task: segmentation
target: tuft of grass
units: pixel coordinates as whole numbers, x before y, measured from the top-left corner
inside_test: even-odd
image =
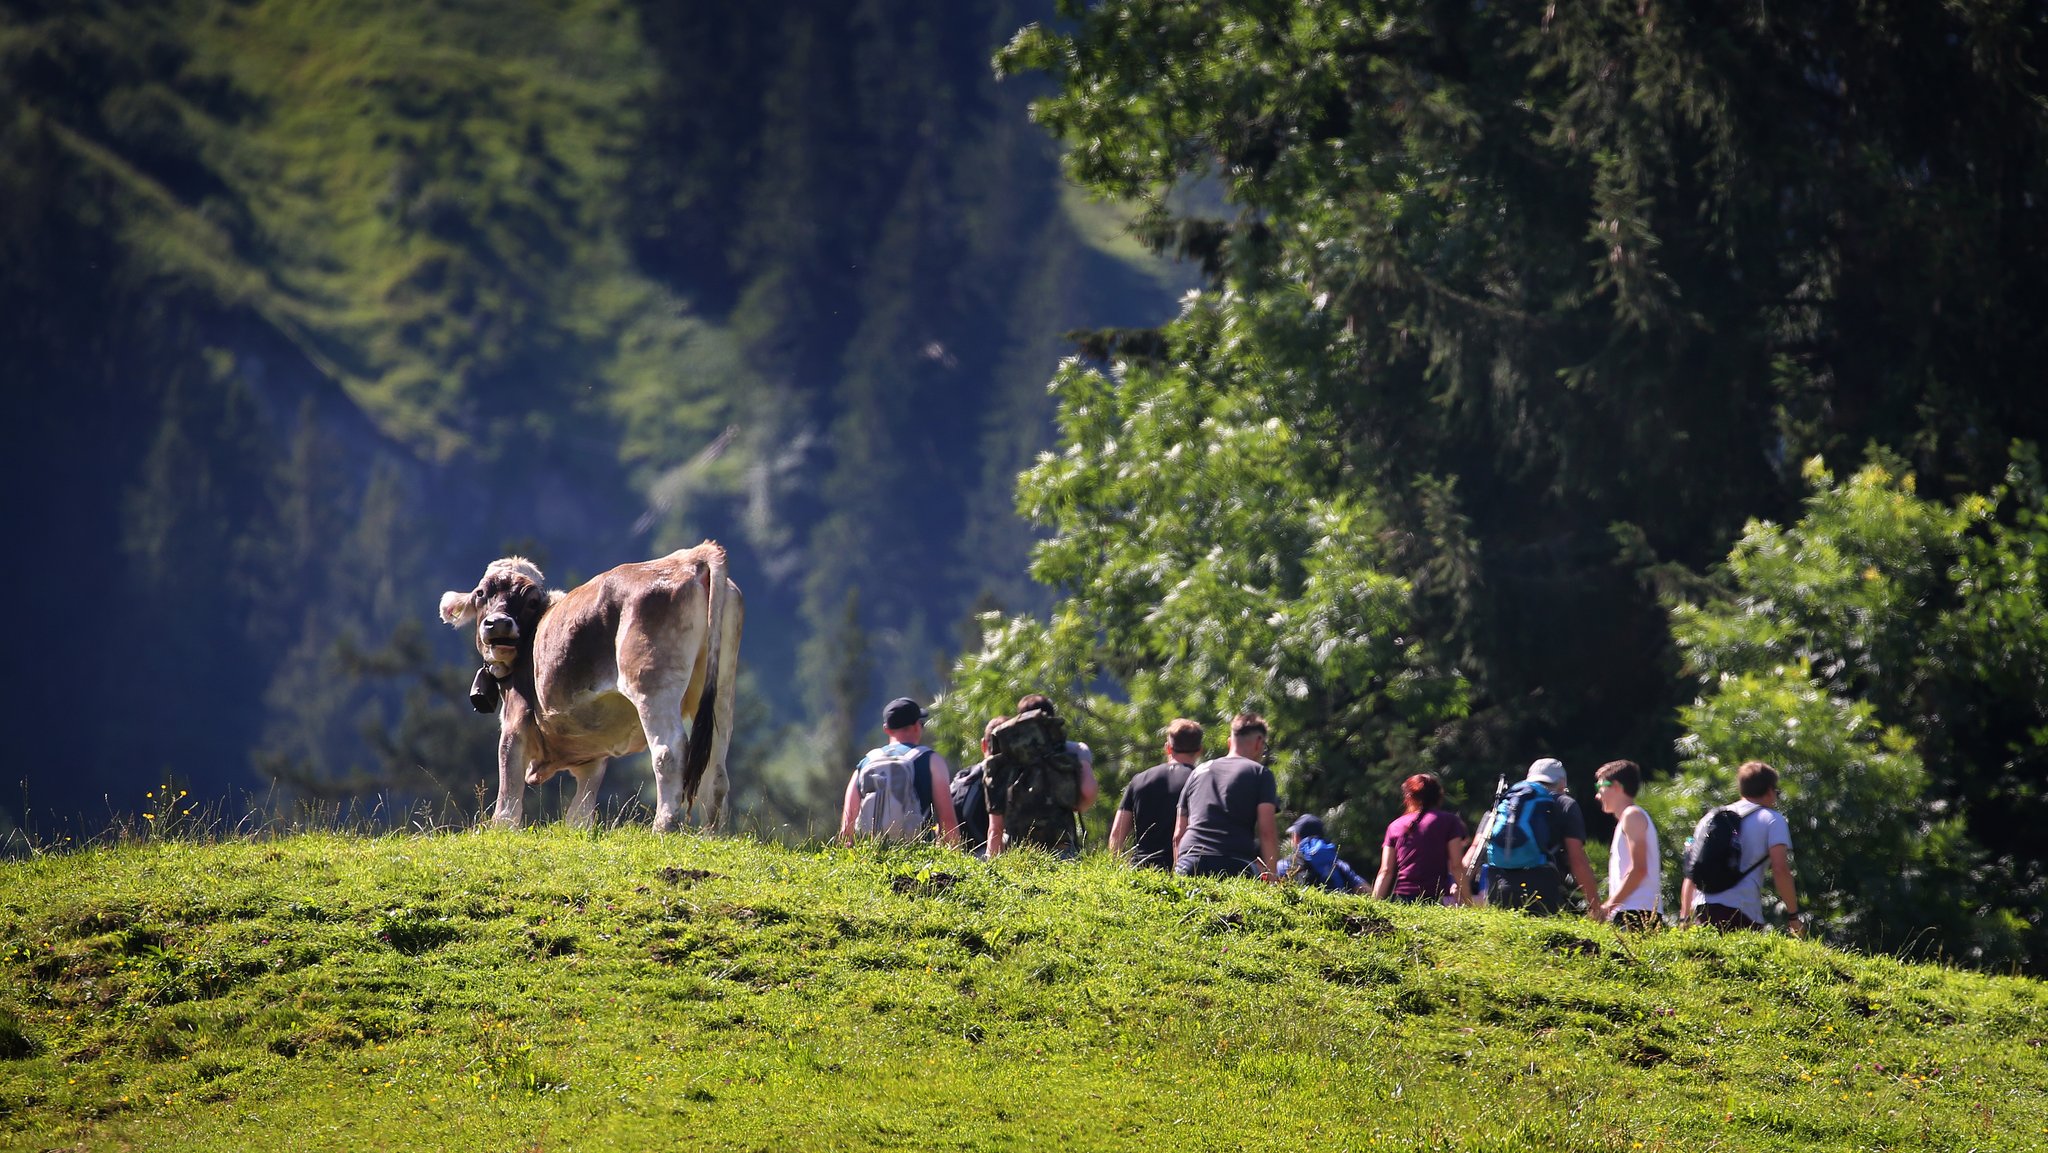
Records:
[[[622,828],[601,837],[551,827],[513,832],[304,835],[203,844],[155,838],[0,864],[0,1149],[503,1148],[1024,1148],[1276,1147],[1583,1150],[2039,1148],[2048,1141],[2048,994],[2040,983],[1858,956],[1779,937],[1669,933],[1626,937],[1604,927],[1491,912],[1392,905],[1317,892],[1135,872],[1100,857],[1067,864],[1024,852],[988,864],[930,847],[798,848]]]

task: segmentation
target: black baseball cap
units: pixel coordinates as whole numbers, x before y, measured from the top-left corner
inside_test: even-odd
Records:
[[[1287,832],[1299,838],[1322,838],[1326,836],[1324,823],[1319,815],[1306,813],[1298,817],[1289,827]]]
[[[887,729],[903,729],[927,719],[929,715],[923,707],[910,698],[897,698],[888,703],[883,712],[883,726]]]

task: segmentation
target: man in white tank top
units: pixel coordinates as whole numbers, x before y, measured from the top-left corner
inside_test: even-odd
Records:
[[[1616,760],[1603,765],[1596,773],[1596,794],[1601,808],[1617,821],[1610,849],[1607,900],[1595,906],[1602,917],[1622,928],[1645,929],[1660,926],[1662,889],[1660,844],[1656,828],[1645,810],[1633,803],[1641,783],[1641,768],[1630,760]]]

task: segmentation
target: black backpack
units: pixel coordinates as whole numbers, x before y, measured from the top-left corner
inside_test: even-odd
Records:
[[[985,764],[977,763],[951,778],[949,790],[953,803],[962,849],[972,852],[979,852],[986,848],[989,817],[986,792]]]
[[[1702,817],[1688,846],[1684,862],[1684,873],[1701,893],[1719,893],[1732,889],[1763,864],[1763,857],[1744,868],[1742,861],[1744,851],[1741,840],[1742,815],[1727,807],[1715,807]]]

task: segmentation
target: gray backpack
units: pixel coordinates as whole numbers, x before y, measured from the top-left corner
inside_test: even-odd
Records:
[[[916,785],[917,773],[929,771],[925,759],[932,751],[922,746],[890,753],[884,747],[869,753],[855,773],[855,782],[861,798],[855,831],[860,834],[900,840],[912,840],[920,837],[924,822],[924,813]]]

